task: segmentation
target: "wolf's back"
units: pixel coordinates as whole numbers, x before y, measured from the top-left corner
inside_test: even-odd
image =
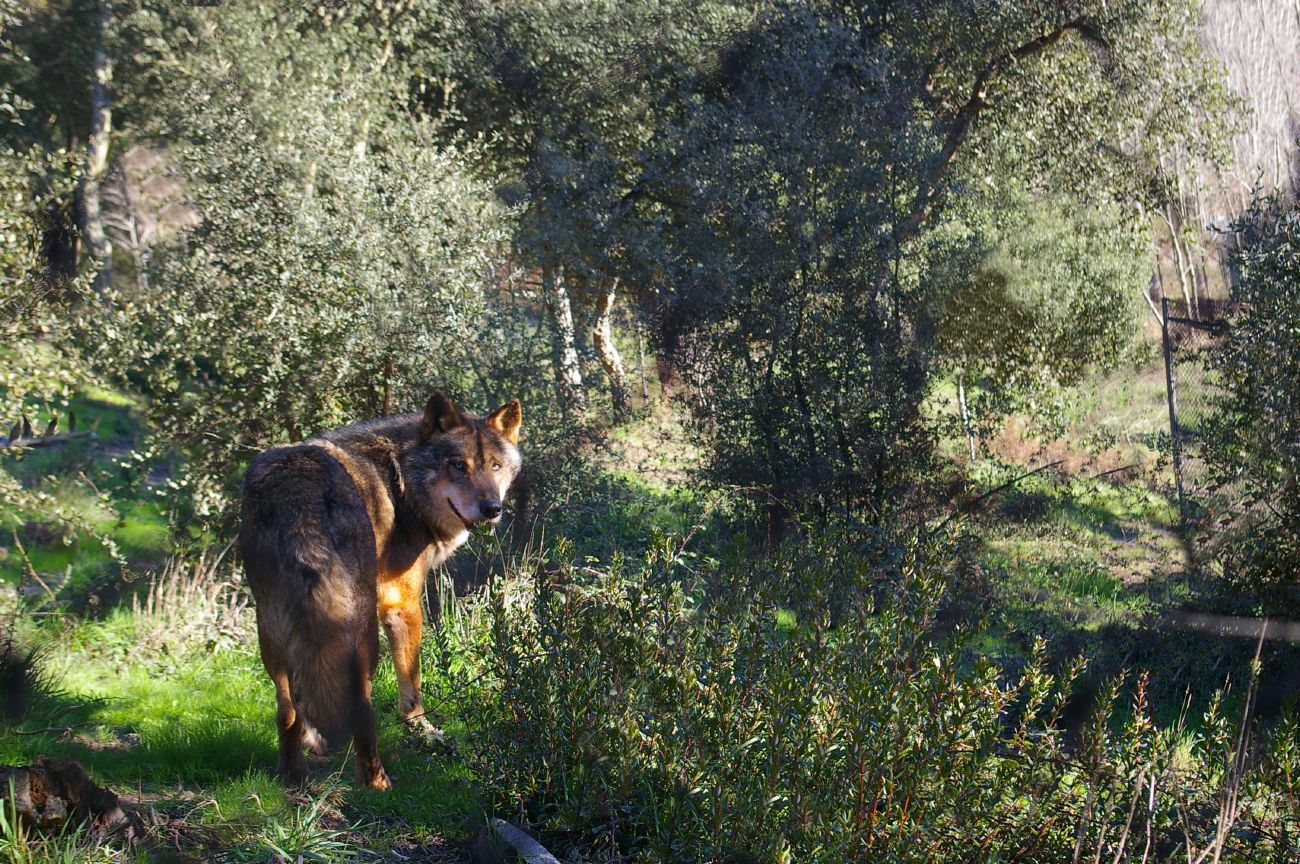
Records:
[[[365,665],[373,663],[378,651],[375,599],[376,560],[374,532],[363,501],[347,471],[325,449],[307,444],[270,449],[252,462],[244,478],[242,524],[239,541],[249,584],[255,598],[262,657],[273,677],[277,668],[287,672],[294,705],[330,744],[341,744],[353,729],[353,708]]]

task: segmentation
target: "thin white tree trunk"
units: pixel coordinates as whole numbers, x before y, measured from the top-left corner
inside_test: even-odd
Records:
[[[646,374],[644,330],[639,320],[636,326],[637,331],[639,370],[641,389],[641,393],[643,401],[648,400],[649,394]]]
[[[574,419],[585,411],[585,397],[579,359],[576,347],[575,330],[570,299],[567,290],[562,266],[553,267],[548,266],[543,269],[544,305],[551,327],[556,367],[557,382],[562,409]]]
[[[1172,216],[1163,209],[1161,214],[1169,228],[1171,243],[1174,253],[1176,269],[1178,273],[1181,290],[1190,313],[1192,302],[1191,292],[1188,286],[1188,272],[1190,264],[1186,263],[1175,220],[1176,213]],[[1169,211],[1173,211],[1173,204],[1167,206]]]
[[[618,277],[606,277],[602,282],[597,302],[597,312],[592,331],[593,345],[608,380],[615,420],[622,420],[630,414],[631,404],[626,375],[622,360],[612,337],[612,311],[618,284]]]
[[[964,374],[958,374],[958,388],[959,404],[962,423],[968,445],[970,459],[972,464],[977,460],[977,456],[973,431],[970,419],[964,385]]]
[[[101,0],[98,15],[98,41],[94,53],[92,76],[90,132],[87,153],[86,172],[82,180],[82,197],[84,212],[84,231],[88,250],[99,269],[93,286],[101,297],[105,296],[112,279],[111,264],[112,246],[105,231],[101,200],[101,187],[106,174],[112,121],[110,87],[112,76],[112,62],[105,45],[111,9],[108,0]]]

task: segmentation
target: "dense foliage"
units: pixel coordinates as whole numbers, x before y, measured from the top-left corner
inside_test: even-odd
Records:
[[[651,223],[663,236],[663,251],[645,266],[658,277],[661,335],[691,380],[703,438],[717,455],[711,467],[720,479],[772,488],[782,497],[820,500],[881,519],[925,471],[931,433],[920,409],[938,370],[935,336],[944,317],[976,375],[986,374],[1004,409],[1115,355],[1132,326],[1131,304],[1115,301],[1140,289],[1139,247],[1124,211],[1147,194],[1141,166],[1165,135],[1187,135],[1178,113],[1193,83],[1209,102],[1216,98],[1212,78],[1184,58],[1195,55],[1195,35],[1182,8],[1164,4],[994,4],[975,16],[960,4],[828,5],[776,4],[722,50],[718,64],[690,80],[694,111],[670,127],[668,144],[644,175]],[[963,290],[977,292],[1004,273],[1021,299],[999,292],[1002,309],[985,311],[984,336],[967,333],[972,317],[959,298]],[[967,229],[938,231],[948,207],[965,212],[984,207]],[[989,214],[1029,207],[1033,244],[1016,221]],[[1078,215],[1084,192],[1071,179],[1088,175],[1096,217]],[[1158,55],[1143,41],[1157,36],[1164,47]]]
[[[51,237],[72,232],[62,205],[72,196],[77,176],[77,158],[62,147],[41,147],[40,130],[31,129],[35,106],[15,89],[13,84],[37,73],[38,67],[9,36],[18,19],[18,3],[6,1],[0,4],[0,56],[8,73],[0,82],[0,347],[0,433],[6,439],[20,437],[36,403],[65,405],[74,388],[88,378],[81,345],[74,337],[76,321],[85,320],[88,279],[53,270],[48,254]],[[7,472],[0,469],[0,495],[20,515],[68,518],[72,517],[41,491],[23,487]]]
[[[967,513],[1032,510],[1057,527],[1099,519],[1109,537],[1170,510],[1157,490],[1055,501],[1026,487],[1018,499],[973,494],[984,481],[1011,489],[999,467],[945,460],[945,397],[954,383],[978,425],[1021,412],[1059,422],[1061,391],[1111,367],[1132,345],[1150,269],[1151,208],[1168,202],[1167,155],[1215,160],[1226,101],[1215,65],[1203,60],[1196,0],[387,0],[347,3],[0,1],[0,421],[41,428],[83,405],[113,426],[68,448],[6,447],[0,454],[0,566],[19,584],[11,602],[52,622],[23,625],[94,660],[88,694],[134,674],[134,718],[98,699],[57,708],[109,735],[136,723],[144,766],[225,781],[270,744],[247,596],[226,548],[240,472],[254,452],[335,426],[419,406],[437,386],[473,410],[521,398],[526,472],[516,487],[535,497],[537,530],[519,559],[482,533],[469,545],[501,579],[447,612],[426,682],[466,727],[466,748],[440,762],[421,750],[398,770],[455,773],[456,794],[532,823],[582,861],[1284,860],[1295,851],[1299,743],[1293,718],[1255,727],[1255,679],[1191,719],[1158,725],[1142,675],[1103,685],[1096,707],[1074,692],[1081,672],[1018,631],[993,648],[970,637],[987,605],[1027,587],[1120,605],[1128,639],[1148,639],[1150,600],[1114,560],[1073,560],[1075,545],[1023,566],[1019,541],[955,553],[932,537]],[[1214,359],[1224,388],[1211,453],[1233,507],[1222,562],[1236,580],[1293,586],[1300,559],[1298,216],[1278,204],[1243,222],[1235,326]],[[61,525],[81,512],[134,549],[114,570]],[[619,352],[634,350],[659,379],[636,400]],[[663,425],[646,442],[619,441],[639,410]],[[59,713],[7,752],[49,747]],[[406,820],[404,791],[363,811]],[[648,451],[618,463],[609,441]],[[234,675],[202,694],[208,669]],[[1097,641],[1103,625],[1068,605]]]
[[[1141,301],[1135,288],[1144,278],[1141,259],[1142,233],[1113,202],[1097,201],[1081,212],[1065,198],[1036,197],[1010,191],[972,203],[974,210],[958,213],[936,232],[937,240],[954,245],[978,239],[990,246],[971,250],[970,269],[933,273],[934,281],[957,280],[944,285],[939,337],[940,357],[968,386],[978,388],[970,410],[978,416],[1000,416],[1019,409],[1049,429],[1061,411],[1061,392],[1097,370],[1111,368],[1131,348]],[[972,221],[984,227],[972,232]]]
[[[781,554],[760,569],[741,559],[706,572],[712,588],[680,576],[679,549],[668,543],[645,568],[618,566],[596,574],[560,557],[536,569],[535,579],[498,588],[459,625],[448,651],[480,775],[502,811],[521,811],[541,826],[553,848],[573,847],[585,860],[681,861],[809,861],[1184,860],[1262,861],[1283,859],[1296,829],[1297,726],[1282,725],[1263,743],[1218,699],[1203,719],[1204,735],[1189,742],[1153,724],[1145,678],[1104,687],[1092,719],[1072,731],[1063,720],[1081,664],[1053,675],[1040,654],[1010,676],[986,661],[976,661],[937,626],[936,560],[922,552],[891,563],[866,550],[830,542]]]
[[[32,98],[51,93],[51,76],[77,85],[33,109],[44,145],[86,134],[86,117],[116,116],[109,171],[92,186],[105,205],[104,227],[83,218],[87,238],[106,229],[114,244],[78,340],[98,368],[149,398],[159,453],[178,447],[197,512],[221,511],[237,469],[252,450],[357,417],[409,407],[434,383],[475,404],[523,394],[547,441],[594,419],[587,394],[595,365],[608,380],[613,418],[627,418],[629,388],[609,322],[619,298],[652,327],[661,381],[690,402],[713,479],[881,518],[927,474],[934,433],[922,407],[939,375],[956,365],[1005,410],[1113,356],[1132,319],[1097,312],[1136,290],[1140,243],[1101,243],[1104,233],[1131,234],[1133,207],[1155,194],[1150,168],[1171,139],[1208,155],[1218,139],[1205,120],[1221,97],[1212,67],[1198,62],[1195,6],[1182,2],[992,4],[975,15],[963,3],[834,3],[455,4],[438,0],[294,9],[247,0],[211,7],[144,2],[115,9],[80,3],[23,12],[16,33],[52,60],[30,70],[11,62],[8,75]],[[963,298],[1006,280],[1000,333],[976,327]],[[85,66],[113,76],[111,107]],[[59,38],[80,48],[54,53]]]
[[[162,149],[182,179],[195,226],[163,237],[136,263],[140,278],[115,293],[97,358],[150,397],[162,443],[180,445],[189,458],[200,511],[218,510],[234,471],[253,451],[361,417],[414,407],[435,380],[468,391],[476,387],[471,370],[483,371],[470,346],[479,334],[493,247],[502,241],[504,222],[480,184],[468,177],[457,149],[430,147],[428,123],[395,116],[406,77],[382,43],[391,37],[352,19],[322,23],[312,11],[265,3],[208,11],[143,8],[122,23],[128,37],[143,43],[147,62],[120,74],[142,77],[168,69],[168,89],[154,100],[155,117],[137,131],[142,146]]]
[[[1230,579],[1241,584],[1264,583],[1279,589],[1276,596],[1289,611],[1300,607],[1300,457],[1300,209],[1273,199],[1261,201],[1236,228],[1244,243],[1234,262],[1238,273],[1226,338],[1212,351],[1211,362],[1219,377],[1219,400],[1207,433],[1208,456],[1220,485],[1223,529],[1214,544]]]

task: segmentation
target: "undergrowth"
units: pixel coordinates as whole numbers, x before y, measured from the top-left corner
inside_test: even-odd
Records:
[[[708,567],[680,568],[680,547],[665,540],[644,565],[592,568],[574,560],[563,543],[470,606],[442,641],[445,674],[457,677],[476,775],[500,813],[524,815],[573,860],[838,862],[847,860],[932,861],[1284,861],[1297,854],[1300,742],[1293,719],[1264,732],[1253,720],[1254,680],[1225,691],[1195,723],[1155,724],[1144,674],[1108,681],[1087,721],[1072,735],[1063,720],[1084,661],[1053,672],[1039,643],[1026,664],[1010,671],[963,650],[969,635],[945,626],[944,549],[916,544],[890,556],[879,539],[857,544],[812,536],[761,563],[739,554]]]

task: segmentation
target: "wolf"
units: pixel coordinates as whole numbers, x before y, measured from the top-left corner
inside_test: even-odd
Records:
[[[447,559],[478,525],[500,522],[504,496],[521,467],[518,439],[522,418],[520,402],[514,399],[482,418],[460,411],[444,393],[434,392],[422,413],[385,417],[331,430],[302,443],[269,448],[253,460],[244,475],[239,546],[255,603],[260,654],[276,693],[279,746],[278,774],[287,785],[302,784],[308,772],[303,748],[317,752],[354,738],[358,782],[381,792],[392,785],[377,751],[372,681],[379,657],[378,627],[386,632],[399,686],[399,714],[412,726],[431,733],[420,690],[421,598],[427,572]]]

